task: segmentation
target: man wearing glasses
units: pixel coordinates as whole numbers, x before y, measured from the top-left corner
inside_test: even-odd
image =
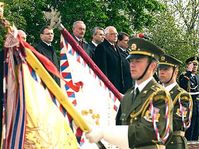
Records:
[[[187,59],[186,62],[187,67],[186,68],[186,72],[182,73],[179,78],[179,85],[191,94],[193,101],[193,110],[191,124],[190,128],[186,131],[186,137],[188,141],[198,141],[199,131],[199,75],[197,74],[199,59],[199,57],[194,56]]]
[[[116,43],[118,39],[118,33],[115,27],[113,26],[109,26],[105,28],[104,32],[105,34],[105,38],[103,42],[99,44],[98,45],[95,50],[93,60],[96,64],[107,77],[116,88],[122,93],[124,93],[123,90],[123,84],[124,80],[122,79],[123,73],[121,52],[119,50],[118,46],[116,46]]]

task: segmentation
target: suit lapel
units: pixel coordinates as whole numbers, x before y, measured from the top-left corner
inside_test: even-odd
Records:
[[[115,45],[115,50],[113,47],[106,39],[105,40],[107,46],[106,49],[108,46],[108,49],[112,50],[111,53],[112,54],[117,55],[118,57],[117,47]]]

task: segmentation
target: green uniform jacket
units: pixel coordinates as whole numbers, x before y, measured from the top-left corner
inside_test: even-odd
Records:
[[[162,144],[162,142],[158,141],[154,129],[152,121],[152,118],[150,114],[150,108],[149,101],[147,105],[147,101],[152,100],[153,105],[157,112],[156,113],[155,119],[157,119],[157,128],[158,126],[160,137],[165,136],[166,132],[166,121],[169,120],[169,130],[170,128],[169,134],[169,136],[172,131],[172,115],[171,111],[172,107],[172,101],[169,95],[162,86],[160,86],[153,78],[144,88],[133,101],[132,98],[133,96],[132,89],[128,91],[127,92],[124,97],[121,101],[120,109],[119,109],[116,120],[116,124],[125,125],[129,125],[128,135],[129,143],[129,147],[131,148],[142,147],[140,148],[145,147],[157,144]],[[166,106],[165,101],[168,101],[169,114],[167,118],[165,116],[165,108]]]
[[[185,131],[187,128],[183,126],[182,115],[182,114],[180,111],[180,107],[179,98],[181,101],[181,106],[182,104],[184,111],[185,109],[184,117],[184,121],[186,125],[186,126],[190,123],[190,119],[192,112],[192,105],[193,105],[191,96],[183,89],[178,85],[177,85],[170,91],[170,95],[173,101],[174,108],[173,111],[173,134],[166,146],[166,149],[187,149],[187,141],[185,137],[184,136]]]

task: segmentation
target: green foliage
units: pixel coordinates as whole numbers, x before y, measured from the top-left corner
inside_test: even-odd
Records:
[[[148,34],[150,34],[153,41],[155,43],[164,49],[166,53],[172,55],[177,58],[183,62],[185,62],[186,59],[197,54],[198,53],[197,50],[199,47],[199,45],[197,45],[198,37],[197,39],[196,33],[185,32],[185,30],[178,25],[176,23],[175,19],[169,11],[166,11],[157,15],[156,14],[156,19],[152,25],[148,30]],[[182,71],[184,68],[184,64],[180,69]]]
[[[4,2],[7,4],[4,9],[5,9],[5,15],[8,20],[16,25],[18,29],[23,29],[28,35],[28,42],[34,43],[38,40],[39,36],[39,31],[46,23],[42,11],[48,10],[52,6],[60,11],[62,18],[62,22],[65,27],[71,32],[73,21],[80,20],[84,21],[87,27],[86,38],[89,42],[91,35],[90,31],[96,26],[104,27],[111,25],[115,26],[118,31],[124,31],[130,34],[134,31],[142,29],[142,28],[150,25],[154,18],[151,14],[151,12],[156,12],[162,10],[163,6],[155,0],[143,0],[141,1],[129,0],[124,1],[118,0],[60,0],[8,0]],[[58,43],[59,41],[59,33],[60,32],[56,31],[55,42]],[[1,46],[2,44],[3,37],[0,37]],[[1,29],[1,36],[3,31]]]
[[[91,30],[96,26],[104,27],[111,25],[115,26],[119,32],[122,31],[132,34],[138,32],[143,32],[149,35],[152,40],[161,47],[165,49],[167,53],[173,55],[184,62],[189,57],[198,54],[197,50],[199,49],[199,33],[197,27],[199,26],[198,22],[199,22],[198,18],[199,10],[196,9],[199,3],[191,3],[191,0],[187,0],[187,5],[182,2],[184,1],[162,0],[124,0],[126,1],[118,0],[5,0],[4,16],[12,23],[14,23],[18,29],[24,30],[28,35],[28,41],[32,44],[39,40],[39,32],[43,25],[47,25],[43,15],[43,11],[47,11],[52,6],[60,11],[62,18],[62,23],[70,33],[72,29],[73,22],[80,20],[84,21],[87,27],[86,36],[86,40],[90,42]],[[4,28],[0,25],[0,49],[2,47],[6,32]],[[55,44],[59,53],[59,40],[60,32],[55,29]]]

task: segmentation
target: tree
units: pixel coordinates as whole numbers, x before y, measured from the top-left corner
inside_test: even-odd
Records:
[[[5,15],[10,21],[15,23],[18,28],[23,29],[28,33],[28,40],[31,44],[38,40],[39,36],[38,34],[41,27],[46,23],[42,12],[48,10],[52,6],[60,11],[62,18],[62,23],[70,32],[72,27],[73,22],[77,20],[83,20],[87,26],[86,38],[90,40],[90,32],[88,32],[94,28],[92,27],[98,26],[105,27],[109,25],[114,25],[118,31],[123,31],[127,32],[131,34],[133,31],[141,29],[144,26],[149,26],[152,21],[153,23],[153,17],[150,12],[157,12],[163,9],[163,5],[155,0],[144,0],[140,1],[130,0],[123,1],[119,0],[66,0],[33,0],[20,0],[16,1],[14,0],[5,1],[7,4],[5,8]],[[59,42],[59,35],[56,31],[56,38],[55,42]]]
[[[198,14],[199,14],[198,10],[199,8],[194,6],[193,3],[197,5],[198,7],[198,2],[190,0],[191,1],[185,1],[188,3],[183,3],[186,2],[181,0],[176,1],[170,0],[166,0],[168,1],[164,1],[166,6],[167,6],[165,10],[157,15],[156,13],[156,19],[149,29],[147,29],[148,34],[150,34],[153,41],[166,50],[166,53],[171,54],[178,58],[179,59],[184,62],[188,57],[193,56],[196,54],[198,54],[197,50],[199,49],[199,31],[198,33],[199,19]]]
[[[45,24],[45,22],[42,11],[43,9],[44,11],[47,6],[46,3],[46,1],[42,0],[33,0],[35,1],[29,0],[19,0],[17,1],[13,0],[10,0],[6,1],[4,9],[4,16],[5,16],[7,20],[9,20],[12,25],[14,23],[17,28],[20,29],[24,30],[28,35],[28,40],[30,43],[34,43],[39,37],[38,33],[39,33],[40,28]],[[1,46],[3,41],[1,40],[0,43]],[[1,30],[1,34],[3,32],[6,32]]]

